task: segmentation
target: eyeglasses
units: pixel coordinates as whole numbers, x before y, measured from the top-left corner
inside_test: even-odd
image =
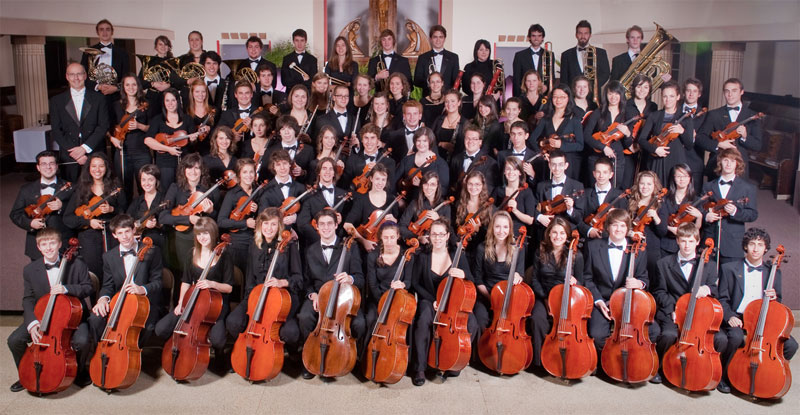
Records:
[[[443,238],[447,236],[449,234],[445,233],[431,233],[430,236],[432,238]]]
[[[335,98],[347,98],[350,96],[348,95],[334,95]]]

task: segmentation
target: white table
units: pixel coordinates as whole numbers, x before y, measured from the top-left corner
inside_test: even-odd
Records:
[[[17,163],[35,163],[37,154],[45,150],[58,150],[60,146],[50,137],[51,125],[32,127],[18,130],[13,132],[15,156]]]

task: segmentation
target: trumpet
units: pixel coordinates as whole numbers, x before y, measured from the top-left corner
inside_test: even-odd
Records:
[[[95,48],[83,47],[79,49],[88,55],[88,61],[89,71],[88,75],[90,79],[102,85],[113,85],[117,83],[117,74],[113,67],[104,63],[98,63],[100,54],[101,55],[106,53],[101,50]]]
[[[309,80],[311,79],[309,75],[304,71],[294,62],[291,62],[289,66],[290,68],[300,74],[303,78],[303,80]]]
[[[432,73],[437,72],[436,69],[433,59],[431,59],[431,61],[428,66],[428,75],[429,77]]]
[[[377,62],[376,67],[377,74],[387,69],[385,64],[383,60],[379,54]],[[384,91],[388,91],[388,77],[386,78],[376,82],[376,86],[380,86],[380,90]]]
[[[542,60],[541,65],[542,82],[546,84],[548,93],[552,92],[554,80],[553,81],[554,75],[551,70],[553,63],[554,58],[552,50],[553,48],[552,42],[548,41],[544,43],[544,52],[541,59]]]
[[[656,26],[656,32],[636,59],[632,63],[620,80],[626,91],[626,97],[630,98],[632,94],[632,87],[633,79],[640,73],[650,77],[652,85],[650,89],[651,93],[659,88],[663,82],[662,75],[671,72],[671,65],[662,59],[662,57],[657,54],[675,38],[659,25],[654,22]]]
[[[583,56],[583,60],[584,76],[589,80],[592,85],[593,95],[593,100],[597,106],[601,105],[599,100],[600,92],[598,89],[597,56],[596,48],[588,44],[585,48],[585,53]]]

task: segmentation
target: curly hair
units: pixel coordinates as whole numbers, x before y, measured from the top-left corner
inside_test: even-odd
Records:
[[[78,182],[77,191],[79,204],[85,204],[95,195],[92,190],[94,180],[90,173],[90,168],[91,164],[94,159],[99,159],[103,161],[105,170],[102,178],[103,188],[103,193],[107,194],[116,188],[120,187],[120,183],[114,174],[107,156],[104,152],[97,152],[89,155],[87,161],[82,167]]]
[[[178,170],[176,174],[176,182],[179,188],[185,191],[189,191],[190,189],[188,181],[185,174],[186,169],[197,166],[201,167],[201,175],[199,184],[203,186],[209,186],[209,176],[207,167],[204,165],[202,157],[199,153],[192,153],[181,158],[179,163]]]
[[[468,214],[467,206],[470,199],[469,193],[467,189],[467,182],[473,178],[477,178],[481,181],[482,187],[481,191],[479,195],[478,206],[483,206],[488,201],[489,197],[488,190],[485,177],[481,171],[473,170],[464,178],[462,188],[458,200],[458,205],[456,209],[456,225],[459,226],[463,225]],[[486,208],[478,217],[481,223],[488,223],[490,212]]]
[[[746,251],[747,246],[751,241],[756,240],[762,240],[765,244],[766,250],[769,250],[771,245],[771,239],[769,233],[765,229],[753,227],[746,230],[743,236],[742,243],[742,248]]]
[[[643,197],[639,190],[639,184],[642,179],[648,177],[652,179],[654,183],[654,189],[652,194],[650,197],[655,198],[662,189],[662,185],[657,175],[651,171],[640,171],[636,177],[633,185],[631,189],[631,195],[629,198],[628,207],[628,211],[631,217],[636,217],[639,207],[638,203]],[[660,206],[661,202],[657,201],[653,204],[652,208],[657,210]]]

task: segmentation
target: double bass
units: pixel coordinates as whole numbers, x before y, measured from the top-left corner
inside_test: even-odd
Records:
[[[525,324],[533,309],[535,298],[532,289],[524,282],[514,285],[517,264],[527,233],[526,229],[523,225],[519,230],[517,239],[511,252],[512,256],[509,273],[506,281],[501,281],[493,286],[490,296],[493,316],[493,320],[489,327],[484,331],[478,343],[478,353],[482,362],[486,367],[506,375],[513,375],[527,368],[533,360],[533,350],[530,336],[526,330]],[[524,251],[522,254],[524,262]]]
[[[648,381],[657,374],[659,366],[658,354],[655,349],[655,345],[650,341],[648,330],[656,311],[656,304],[652,294],[640,289],[631,289],[623,287],[614,291],[609,302],[610,313],[614,324],[614,330],[607,340],[601,354],[601,360],[602,368],[608,376],[615,380],[628,383],[636,383]],[[646,247],[644,238],[634,238],[634,242],[627,252],[629,258],[627,279],[634,279],[635,261],[640,252],[644,251]]]
[[[144,260],[153,243],[151,238],[145,237],[135,258],[133,266],[127,275],[120,291],[114,295],[110,303],[110,312],[107,323],[90,363],[89,373],[94,384],[103,390],[123,389],[132,386],[139,376],[141,368],[141,350],[139,346],[139,334],[144,327],[150,312],[150,304],[146,295],[129,294],[126,290],[127,286],[133,282],[139,263]]]
[[[688,391],[711,391],[718,385],[722,376],[722,365],[719,352],[714,349],[714,334],[718,332],[723,318],[723,309],[718,300],[709,296],[701,298],[696,297],[698,291],[703,284],[704,270],[710,259],[714,246],[713,240],[709,237],[705,243],[706,247],[694,269],[694,279],[691,292],[681,296],[675,304],[675,320],[680,330],[678,341],[665,352],[662,363],[664,376],[672,384]]]
[[[789,337],[794,324],[793,312],[786,306],[767,297],[753,301],[747,305],[743,314],[743,329],[747,333],[744,345],[735,352],[728,366],[728,376],[731,386],[752,398],[775,399],[784,396],[791,386],[791,373],[790,366],[783,353],[784,343]],[[778,256],[772,263],[765,291],[772,290],[777,271],[784,260],[785,250],[783,244],[777,247]]]
[[[376,323],[371,333],[364,357],[364,375],[375,383],[393,384],[398,382],[406,372],[409,354],[409,346],[407,342],[407,333],[416,313],[417,303],[414,295],[403,289],[390,288],[381,296],[378,306],[379,313]],[[419,241],[413,238],[407,242],[409,247],[403,255],[391,282],[399,281],[402,277],[404,268],[419,248]]]
[[[579,236],[577,231],[573,229],[566,265],[564,283],[551,288],[548,298],[549,308],[553,321],[552,329],[543,342],[541,353],[542,366],[552,375],[563,379],[580,379],[592,373],[597,365],[597,352],[592,338],[588,336],[587,325],[594,306],[592,293],[588,289],[580,285],[571,285],[571,279],[574,273],[574,260],[579,246]]]
[[[354,369],[357,358],[357,350],[356,341],[351,334],[351,319],[356,315],[361,304],[361,297],[358,288],[350,284],[342,284],[334,278],[323,285],[318,293],[319,315],[317,325],[305,342],[302,355],[303,364],[310,373],[325,377],[336,377],[345,375]],[[342,273],[347,262],[347,256],[352,247],[354,237],[350,236],[343,242],[342,249],[334,276]]]
[[[221,242],[214,248],[213,252],[196,283],[191,286],[182,299],[183,309],[171,336],[164,345],[162,355],[162,367],[175,381],[190,381],[198,379],[205,373],[210,359],[210,345],[208,337],[210,329],[216,322],[223,308],[223,301],[222,294],[215,290],[197,288],[197,283],[206,279],[211,267],[221,256],[230,241],[230,235],[224,234],[221,238]]]
[[[467,327],[470,313],[472,312],[476,299],[476,289],[474,283],[465,279],[452,277],[449,273],[450,269],[458,266],[461,256],[476,228],[467,228],[462,236],[451,265],[446,273],[447,277],[440,283],[437,289],[437,306],[432,325],[433,333],[428,355],[428,365],[442,372],[447,371],[461,371],[469,362],[472,350],[470,334]]]
[[[34,312],[41,324],[39,330],[42,335],[39,341],[28,346],[20,362],[18,369],[19,381],[28,391],[41,395],[63,391],[71,385],[77,375],[78,369],[76,354],[71,345],[72,334],[81,322],[83,312],[80,298],[64,294],[51,294],[47,293],[37,301]],[[60,265],[56,285],[62,284],[68,264],[72,261],[79,249],[77,238],[70,238],[69,247],[63,255]]]
[[[282,368],[284,360],[284,345],[279,336],[279,330],[286,320],[291,308],[291,295],[287,289],[278,287],[270,287],[265,284],[273,278],[278,258],[295,238],[290,230],[284,230],[281,234],[281,238],[275,249],[263,284],[254,287],[248,298],[248,314],[250,320],[245,331],[240,333],[233,347],[231,358],[232,369],[238,374],[250,382],[263,381],[269,381],[278,375]]]
[[[171,215],[176,216],[188,216],[200,214],[203,210],[202,203],[212,192],[224,184],[228,188],[235,186],[236,174],[230,170],[226,170],[221,178],[205,192],[194,191],[185,204],[176,207],[171,210]],[[184,232],[189,229],[192,225],[176,225],[175,228],[177,231]]]

